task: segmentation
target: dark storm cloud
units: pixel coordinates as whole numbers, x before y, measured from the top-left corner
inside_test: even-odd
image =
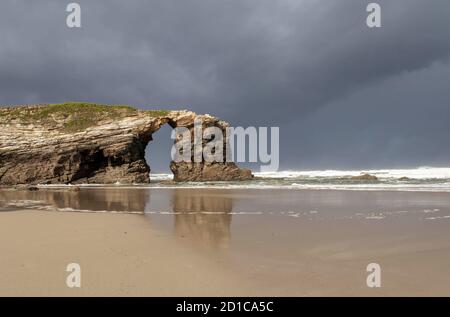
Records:
[[[449,121],[450,115],[450,96],[449,92],[450,64],[434,63],[431,67],[411,72],[406,72],[360,90],[344,98],[332,102],[303,118],[284,126],[285,131],[295,131],[298,137],[295,142],[284,140],[284,165],[308,168],[313,161],[316,168],[328,168],[332,167],[365,169],[385,167],[391,168],[414,167],[428,165],[449,166],[450,148],[448,144],[450,137]]]
[[[450,2],[443,0],[378,1],[382,7],[382,28],[374,30],[365,25],[367,0],[328,1],[324,0],[204,0],[118,1],[80,0],[82,11],[82,29],[68,29],[65,25],[65,7],[70,1],[2,1],[0,12],[0,104],[51,102],[79,100],[177,108],[188,107],[196,111],[216,114],[237,124],[252,125],[280,125],[284,144],[298,141],[300,151],[310,151],[322,143],[345,144],[353,122],[362,119],[357,105],[343,104],[342,100],[363,102],[352,95],[388,81],[405,73],[421,76],[424,69],[439,70],[431,65],[446,65],[450,55]],[[299,136],[297,125],[318,127],[329,114],[346,112],[337,133],[324,125],[316,140],[309,135],[307,141]],[[391,114],[387,99],[381,93],[375,96],[378,112],[387,117]],[[421,109],[424,105],[415,103],[407,91],[402,91],[401,102]],[[421,92],[432,95],[434,82],[421,82]],[[376,129],[367,134],[364,140],[352,139],[355,143],[380,138]],[[439,117],[450,114],[445,106],[435,113]],[[374,148],[368,146],[360,160],[367,159]],[[288,146],[289,158],[296,157],[295,146]],[[408,120],[416,112],[403,114]],[[339,151],[329,151],[329,156],[337,155]],[[290,166],[299,165],[288,158]],[[438,77],[442,81],[449,81],[449,77]],[[440,135],[448,135],[448,130],[443,130]],[[315,114],[324,112],[321,118]]]

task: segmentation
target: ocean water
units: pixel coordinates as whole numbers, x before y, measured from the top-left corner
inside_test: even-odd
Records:
[[[112,185],[90,184],[81,185],[84,187],[104,187],[119,186],[125,188],[138,188],[142,187],[159,188],[199,188],[260,189],[305,189],[328,190],[370,190],[403,191],[444,192],[450,192],[450,168],[438,167],[421,167],[410,169],[344,170],[279,171],[279,172],[254,173],[255,179],[248,181],[244,181],[232,182],[228,181],[222,182],[185,182],[177,183],[171,182],[174,175],[167,173],[150,174],[151,181],[150,184],[142,184],[126,185],[118,183]],[[361,180],[353,179],[353,177],[362,175],[367,174],[376,176],[378,180]],[[61,187],[61,185],[42,185],[42,187]]]
[[[348,190],[385,190],[450,192],[450,168],[434,167],[421,167],[412,169],[345,170],[323,170],[301,171],[284,171],[265,173],[254,173],[255,179],[250,181],[238,182],[217,182],[189,183],[170,184],[168,181],[172,179],[172,174],[151,174],[151,185],[145,185],[158,188],[175,187],[190,187],[245,188],[255,189],[276,188],[299,189],[325,189]],[[351,178],[367,173],[375,176],[379,179],[375,181],[356,180]]]

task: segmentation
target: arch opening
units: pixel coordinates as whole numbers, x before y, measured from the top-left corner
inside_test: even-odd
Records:
[[[152,139],[147,145],[145,149],[145,159],[146,163],[150,168],[150,181],[167,178],[169,179],[173,179],[173,174],[170,169],[171,155],[171,150],[173,145],[173,141],[171,138],[172,128],[170,124],[163,124],[161,128],[152,135]]]

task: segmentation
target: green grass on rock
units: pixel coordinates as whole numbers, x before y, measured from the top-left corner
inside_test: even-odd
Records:
[[[133,107],[126,105],[109,105],[92,103],[78,102],[66,102],[68,103],[46,105],[37,107],[14,107],[3,109],[0,108],[0,124],[6,124],[12,122],[26,124],[44,124],[58,127],[62,125],[62,128],[67,132],[76,132],[83,131],[88,128],[97,125],[99,121],[110,120],[116,120],[124,117],[136,115],[140,112],[147,114],[152,117],[158,117],[167,115],[171,112],[167,110],[139,110]]]

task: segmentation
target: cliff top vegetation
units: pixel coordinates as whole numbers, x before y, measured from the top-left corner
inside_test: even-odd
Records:
[[[79,132],[96,125],[101,121],[108,120],[115,120],[144,113],[152,117],[158,117],[167,115],[171,112],[167,110],[139,110],[131,106],[125,105],[110,105],[93,103],[79,102],[65,102],[67,103],[29,106],[19,106],[0,108],[0,124],[31,124],[61,127],[68,132]]]

